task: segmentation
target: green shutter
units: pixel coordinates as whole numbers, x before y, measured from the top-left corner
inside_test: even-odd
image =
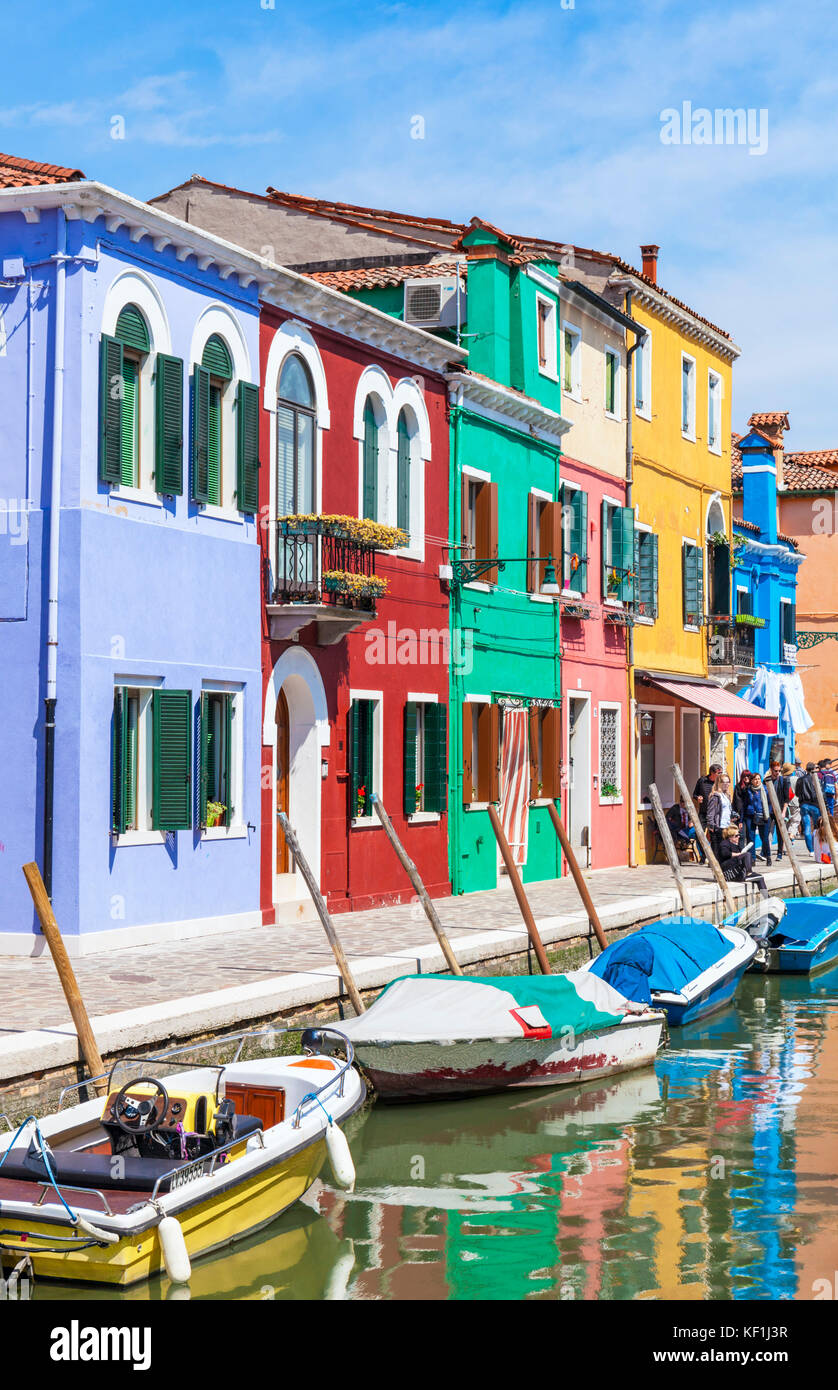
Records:
[[[588,567],[585,557],[587,553],[587,513],[588,495],[583,489],[577,489],[572,493],[570,527],[570,553],[579,556],[579,566],[575,572],[570,571],[570,587],[583,594],[586,592]]]
[[[123,771],[123,792],[125,823],[126,828],[134,828],[137,820],[137,791],[140,702],[136,695],[123,700],[123,748],[124,752]]]
[[[651,601],[652,609],[651,616],[656,620],[658,616],[659,567],[658,564],[658,551],[659,539],[657,533],[652,533],[651,540],[652,544],[651,563]]]
[[[117,835],[124,833],[126,825],[125,786],[125,697],[123,688],[117,687],[114,692],[112,728],[112,759],[111,776],[112,832]]]
[[[117,322],[114,335],[125,347],[132,348],[142,353],[148,353],[150,349],[150,341],[146,321],[141,311],[135,305],[131,304],[124,307],[120,313]]]
[[[122,485],[129,487],[138,486],[137,467],[139,452],[138,410],[139,370],[136,361],[130,358],[123,358],[123,386],[121,408],[121,462],[120,481]]]
[[[425,705],[425,729],[424,778],[425,786],[424,801],[425,809],[431,812],[444,813],[446,808],[447,790],[447,708],[443,703]]]
[[[192,428],[191,451],[192,459],[191,478],[192,498],[197,503],[207,503],[209,499],[208,457],[209,453],[210,385],[209,373],[205,368],[195,366],[192,377]]]
[[[363,517],[375,520],[377,516],[378,435],[378,428],[371,402],[368,398],[364,411],[363,489]]]
[[[171,496],[181,495],[183,490],[183,361],[178,358],[158,353],[155,365],[155,486],[157,493]]]
[[[371,808],[369,799],[371,792],[377,790],[373,784],[373,702],[366,700],[354,700],[349,713],[350,788],[350,813],[353,818],[356,814],[357,794],[360,787],[365,787],[367,796],[366,813],[370,812]]]
[[[643,606],[643,616],[652,619],[657,619],[657,597],[658,575],[657,571],[658,537],[655,533],[635,530],[635,549],[636,595],[638,600]]]
[[[683,585],[684,619],[685,625],[700,625],[703,609],[703,583],[701,550],[697,546],[684,543],[683,548]]]
[[[155,689],[153,693],[152,716],[153,738],[152,761],[153,798],[152,817],[153,828],[171,831],[191,828],[190,766],[191,762],[191,692],[187,690],[165,690]]]
[[[619,558],[615,559],[615,565],[621,572],[619,576],[619,597],[623,602],[632,603],[635,593],[635,581],[631,576],[634,566],[634,510],[629,507],[620,507],[615,509],[614,522],[616,548]]]
[[[601,504],[601,567],[602,599],[605,600],[608,596],[608,547],[611,505],[604,499]]]
[[[414,814],[416,807],[417,768],[416,763],[417,706],[415,702],[406,702],[404,709],[404,761],[403,808],[405,817]]]
[[[239,512],[253,514],[259,510],[259,391],[256,385],[240,381],[237,387],[236,411],[237,417],[237,504]]]
[[[122,401],[123,387],[123,350],[121,341],[103,334],[100,341],[100,417],[99,440],[99,476],[102,481],[119,484],[121,478]]]
[[[199,739],[200,755],[199,784],[199,824],[201,828],[205,828],[207,823],[207,811],[211,733],[209,711],[209,696],[202,692],[200,702]]]
[[[217,506],[221,504],[221,483],[222,411],[223,407],[221,389],[211,382],[209,392],[207,491],[208,503]]]
[[[403,411],[398,419],[397,492],[397,525],[407,533],[410,529],[410,439]]]
[[[613,353],[607,351],[606,356],[606,395],[605,408],[610,414],[615,414],[616,394],[616,359]]]
[[[231,356],[226,344],[219,335],[213,334],[207,341],[202,356],[202,367],[215,376],[224,380],[232,379],[233,372]]]
[[[359,702],[354,700],[348,713],[349,782],[350,807],[349,812],[351,818],[355,818],[356,812],[358,788],[361,784],[360,777],[360,737]]]

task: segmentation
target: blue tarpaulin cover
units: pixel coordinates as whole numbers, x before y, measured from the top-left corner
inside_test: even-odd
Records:
[[[771,936],[772,946],[782,939],[790,942],[805,943],[829,926],[838,916],[838,903],[822,898],[801,898],[786,900],[786,911]]]
[[[650,990],[677,992],[733,949],[729,940],[713,926],[700,920],[684,921],[673,917],[651,924],[606,948],[590,967],[591,971],[628,997],[639,1002],[650,1002]],[[645,988],[645,993],[633,992]]]

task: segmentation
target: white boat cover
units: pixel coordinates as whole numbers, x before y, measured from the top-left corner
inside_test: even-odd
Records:
[[[626,1013],[642,1011],[604,981],[587,972],[575,971],[552,976],[486,977],[408,976],[389,985],[365,1014],[336,1025],[355,1045],[438,1041],[442,1043],[464,1041],[562,1037],[570,1031],[576,1036],[620,1025]]]

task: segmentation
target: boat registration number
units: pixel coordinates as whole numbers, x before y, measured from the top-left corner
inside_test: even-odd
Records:
[[[169,1191],[172,1191],[189,1183],[195,1181],[206,1174],[207,1170],[208,1172],[206,1161],[189,1167],[183,1170],[174,1172],[171,1178]]]

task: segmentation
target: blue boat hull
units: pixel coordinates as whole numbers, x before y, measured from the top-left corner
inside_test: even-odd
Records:
[[[812,974],[820,971],[838,960],[838,922],[834,930],[826,939],[815,938],[811,945],[791,944],[774,947],[769,946],[766,963],[763,969],[768,973]]]
[[[730,1003],[742,978],[748,967],[747,961],[732,973],[711,985],[697,997],[682,1003],[668,1002],[656,992],[652,990],[652,997],[654,1006],[665,1010],[669,1026],[684,1026],[701,1020],[720,1010]]]
[[[752,968],[766,973],[811,974],[821,971],[838,960],[838,894],[832,893],[821,897],[797,898],[786,901],[786,914],[754,963]]]

